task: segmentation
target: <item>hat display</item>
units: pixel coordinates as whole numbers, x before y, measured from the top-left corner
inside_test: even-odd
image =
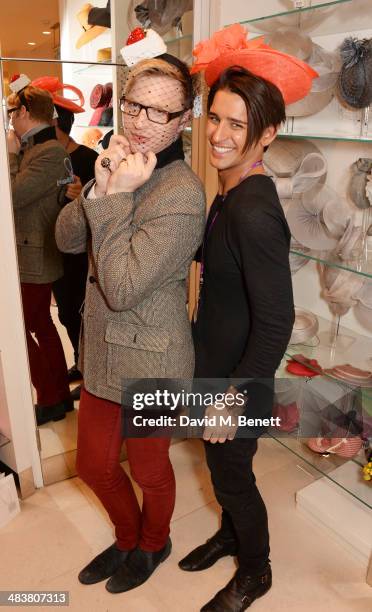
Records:
[[[354,214],[347,223],[346,228],[336,247],[335,252],[342,260],[347,260],[355,256],[353,254],[360,255],[360,251],[361,243],[363,236],[363,226],[354,226]],[[353,251],[358,251],[354,254]],[[324,210],[323,215],[324,217]]]
[[[372,372],[370,371],[360,369],[353,366],[349,364],[344,364],[335,366],[330,369],[325,370],[326,373],[335,378],[360,386],[372,386]]]
[[[301,344],[307,341],[316,336],[319,326],[318,320],[316,316],[311,312],[302,308],[295,307],[295,320],[289,344]]]
[[[297,27],[299,20],[299,11],[294,11],[292,12],[256,20],[249,24],[253,32],[262,33],[274,32],[283,27]],[[309,32],[323,22],[327,17],[331,17],[337,8],[332,6],[325,6],[321,7],[317,6],[315,10],[301,11],[301,29],[305,32]]]
[[[90,42],[102,34],[107,31],[108,27],[103,26],[99,25],[94,25],[89,22],[89,15],[91,11],[94,7],[89,3],[85,3],[82,7],[76,16],[83,30],[83,32],[80,36],[76,42],[76,48],[79,49],[86,44]]]
[[[273,177],[281,203],[285,207],[289,205],[292,198],[316,187],[321,185],[325,182],[327,173],[327,163],[325,157],[320,153],[319,149],[308,140],[289,141],[281,140],[275,140],[270,146],[264,155],[264,165],[267,172]]]
[[[245,28],[240,24],[234,24],[215,33],[210,39],[200,42],[193,51],[195,61],[191,69],[192,73],[205,71],[205,79],[208,86],[212,85],[224,70],[236,65],[243,67],[259,77],[266,79],[278,87],[282,94],[286,104],[290,104],[299,100],[307,95],[310,91],[313,79],[319,74],[304,62],[294,57],[276,50],[265,44],[262,37],[248,41]]]
[[[353,108],[359,109],[368,107],[372,101],[372,39],[358,39],[354,37],[347,37],[340,46],[340,53],[342,64],[338,82],[338,89],[341,99]]]
[[[360,290],[364,283],[364,277],[347,270],[321,265],[321,274],[323,287],[321,295],[327,302],[332,313],[339,316],[346,314],[350,308],[356,305],[358,301],[356,297],[357,292]]]
[[[138,26],[147,28],[151,28],[161,35],[165,34],[173,27],[179,27],[184,13],[193,9],[193,0],[141,0],[131,0],[128,10],[127,16],[129,29],[132,30]]]
[[[306,257],[296,254],[291,251],[295,250],[299,250],[305,253],[310,251],[295,241],[292,236],[291,241],[289,259],[291,274],[293,275],[300,269],[307,264],[310,260]]]
[[[144,30],[141,28],[136,28],[130,35],[127,40],[126,44],[120,51],[121,54],[127,66],[133,66],[142,60],[157,57],[167,52],[167,48],[165,43],[159,34],[152,29]]]
[[[83,106],[85,102],[83,94],[80,89],[74,86],[61,83],[58,77],[48,76],[44,76],[33,80],[31,84],[35,87],[42,89],[49,92],[52,95],[53,103],[74,113],[80,113],[85,112]],[[56,92],[60,92],[64,90],[69,90],[76,94],[80,104],[78,104],[71,99],[60,95]]]
[[[372,158],[360,158],[352,164],[351,169],[352,174],[349,186],[349,195],[356,206],[361,209],[369,208],[371,205],[367,192],[368,175],[372,172]]]
[[[323,222],[322,211],[325,204],[325,200],[321,194],[323,190],[313,190],[306,192],[306,201],[303,193],[302,196],[292,200],[286,213],[286,218],[292,234],[296,241],[311,249],[330,251],[336,247],[338,241],[336,237],[332,236]]]
[[[91,108],[95,109],[89,123],[90,126],[108,126],[112,125],[113,110],[112,107],[112,96],[113,90],[111,81],[105,85],[99,84],[95,85],[90,95],[90,104]],[[106,111],[111,111],[108,113],[104,111]]]
[[[272,33],[265,36],[264,41],[275,49],[284,53],[288,53],[302,60],[304,60],[317,72],[319,76],[313,80],[310,92],[301,100],[287,106],[286,111],[287,116],[295,116],[299,117],[306,116],[317,113],[328,105],[334,94],[334,88],[337,82],[340,67],[340,63],[336,54],[328,52],[318,45],[312,42],[311,38],[299,28],[281,28]]]

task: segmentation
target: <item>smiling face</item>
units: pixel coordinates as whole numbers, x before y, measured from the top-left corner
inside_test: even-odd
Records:
[[[223,170],[242,167],[254,156],[257,145],[251,147],[244,151],[247,138],[248,122],[247,110],[244,101],[239,95],[226,90],[218,90],[215,96],[208,114],[207,135],[210,147],[210,164],[219,170]]]
[[[150,151],[158,153],[166,148],[176,140],[188,121],[187,111],[178,117],[171,119],[167,124],[160,124],[149,120],[145,109],[141,109],[137,117],[122,113],[123,120],[124,134],[129,141],[132,153],[139,152],[144,154]],[[172,113],[184,109],[184,94],[182,86],[176,79],[165,75],[145,75],[134,78],[132,86],[125,92],[125,98],[134,103],[138,103],[144,106],[166,111]]]

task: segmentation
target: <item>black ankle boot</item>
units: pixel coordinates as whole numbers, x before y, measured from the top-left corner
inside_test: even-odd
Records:
[[[256,599],[264,595],[271,588],[272,582],[272,577],[270,565],[268,565],[265,573],[258,576],[252,576],[244,574],[238,569],[235,575],[225,588],[219,591],[212,600],[202,607],[200,612],[242,612],[248,608]]]
[[[126,559],[130,551],[123,551],[118,549],[115,543],[98,555],[79,573],[78,578],[82,584],[89,585],[105,580],[114,574],[120,566]]]
[[[152,552],[147,552],[137,548],[129,554],[127,559],[119,568],[106,584],[106,589],[111,593],[119,593],[131,590],[146,582],[161,562],[163,562],[170,554],[172,546],[169,538],[167,543],[160,551]]]
[[[233,555],[234,557],[237,553],[237,544],[235,540],[223,540],[219,530],[212,538],[208,539],[206,543],[197,547],[179,562],[179,567],[185,571],[199,571],[207,569],[216,563],[216,561],[225,556]]]

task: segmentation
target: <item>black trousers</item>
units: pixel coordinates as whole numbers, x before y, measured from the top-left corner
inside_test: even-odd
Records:
[[[52,286],[53,293],[58,307],[58,316],[61,324],[65,326],[74,351],[75,364],[78,360],[79,343],[81,323],[81,311],[85,297],[85,292],[88,267],[88,258],[87,253],[75,254],[63,254],[63,259],[64,273],[63,277],[54,282]]]
[[[234,539],[237,543],[239,569],[251,575],[258,575],[264,572],[267,564],[270,550],[269,543],[268,521],[266,507],[257,487],[255,477],[252,468],[252,461],[257,449],[257,438],[235,438],[234,440],[213,444],[209,442],[205,442],[206,457],[211,476],[216,498],[222,508],[221,535],[226,540]]]

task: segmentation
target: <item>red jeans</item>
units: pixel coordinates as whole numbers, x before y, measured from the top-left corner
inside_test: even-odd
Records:
[[[141,512],[131,481],[120,464],[120,453],[122,445],[122,432],[121,405],[97,397],[82,389],[78,417],[78,434],[77,467],[78,474],[92,489],[105,507],[114,525],[118,548],[129,551],[139,545],[142,550],[154,552],[163,548],[168,538],[170,530],[170,522],[175,502],[175,481],[173,469],[169,457],[170,440],[165,438],[126,438],[127,455],[132,476],[143,492],[143,503]]]
[[[31,381],[37,392],[37,403],[43,406],[48,406],[56,404],[70,397],[66,362],[61,341],[50,314],[51,290],[51,284],[41,284],[21,283],[21,288],[24,318],[31,376]],[[32,335],[36,336],[36,341]]]

